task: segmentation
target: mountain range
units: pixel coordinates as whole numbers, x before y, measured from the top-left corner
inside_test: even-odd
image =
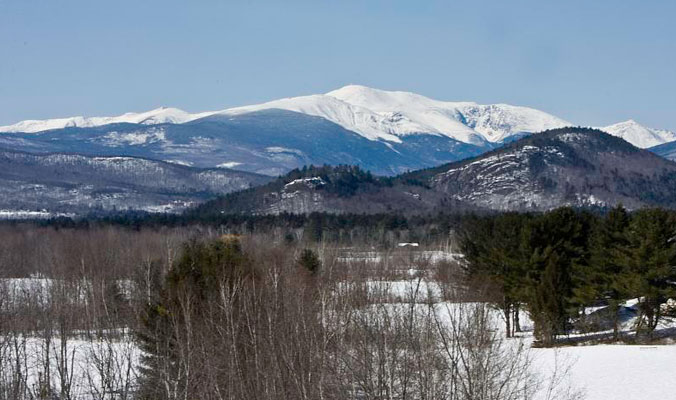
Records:
[[[203,169],[183,166],[159,161],[130,157],[96,157],[68,154],[34,154],[0,149],[0,217],[5,218],[35,214],[42,216],[101,213],[129,210],[142,210],[150,212],[179,212],[189,207],[228,192],[244,189],[270,181],[270,177],[226,169]]]
[[[80,117],[24,121],[0,128],[0,147],[14,150],[45,153],[66,152],[102,156],[127,156],[142,157],[205,168],[225,167],[274,176],[308,164],[349,164],[358,165],[380,175],[395,175],[411,170],[430,167],[475,156],[527,135],[545,130],[575,125],[565,120],[535,109],[503,104],[483,105],[471,102],[451,102],[434,100],[414,93],[379,90],[357,85],[349,85],[324,94],[287,98],[260,104],[192,114],[175,108],[162,108],[142,113],[129,113],[115,117]],[[651,147],[676,140],[674,132],[646,128],[631,120],[600,129],[642,148]]]
[[[314,167],[295,170],[265,185],[229,194],[198,207],[194,212],[200,215],[231,213],[263,214],[325,212],[342,213],[369,213],[392,212],[412,214],[474,210],[501,210],[538,211],[563,206],[606,208],[621,204],[630,209],[651,206],[676,207],[676,164],[602,131],[589,128],[558,128],[520,139],[501,148],[470,159],[391,177],[374,177],[356,167]]]
[[[240,195],[248,198],[244,205],[228,200],[234,209],[259,213],[328,211],[336,212],[439,211],[452,207],[458,209],[547,209],[561,204],[607,206],[621,202],[630,208],[645,205],[670,205],[672,164],[640,148],[647,149],[665,158],[676,159],[676,134],[670,131],[647,128],[632,120],[600,128],[572,128],[570,122],[536,109],[510,105],[439,101],[409,92],[379,90],[357,85],[349,85],[325,94],[296,97],[218,111],[190,113],[174,108],[161,108],[141,113],[129,113],[114,117],[80,117],[24,121],[0,128],[1,167],[0,210],[48,210],[70,213],[132,209],[155,211],[179,211],[219,195],[272,181],[268,186]],[[326,190],[334,179],[344,183],[345,170],[323,173],[321,182],[306,174],[283,175],[307,165],[351,165],[388,178],[348,179],[350,185],[358,185],[359,208],[352,199]]]

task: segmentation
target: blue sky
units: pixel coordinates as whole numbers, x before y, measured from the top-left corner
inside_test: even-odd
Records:
[[[582,125],[603,125],[632,118],[648,126],[676,130],[676,1],[444,1],[192,1],[66,1],[0,0],[0,126],[21,120],[78,115],[110,115],[167,105],[194,111],[210,110],[305,94],[325,92],[352,82],[380,88],[412,91],[443,100],[469,100],[484,103],[502,102],[535,107]]]

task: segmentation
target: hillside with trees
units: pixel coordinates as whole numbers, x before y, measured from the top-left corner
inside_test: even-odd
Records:
[[[475,158],[387,178],[374,176],[357,167],[345,166],[306,167],[297,169],[267,185],[222,197],[195,209],[197,215],[213,215],[239,213],[264,214],[328,212],[333,213],[369,213],[428,214],[486,210],[517,211],[544,211],[563,206],[580,207],[592,209],[609,209],[621,203],[631,210],[647,206],[675,207],[676,179],[676,163],[661,158],[648,151],[637,148],[621,139],[591,128],[562,128],[532,135]]]

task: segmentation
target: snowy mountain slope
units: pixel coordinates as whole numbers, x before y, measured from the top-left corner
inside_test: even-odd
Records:
[[[328,93],[279,99],[265,103],[232,108],[219,111],[204,112],[192,114],[179,109],[162,107],[154,110],[111,117],[77,117],[22,121],[12,125],[0,126],[0,133],[34,133],[71,127],[97,127],[111,124],[128,123],[144,125],[169,124],[182,124],[210,117],[236,116],[264,110],[280,109],[323,118],[373,141],[401,143],[404,136],[425,134],[435,136],[443,136],[468,144],[485,147],[490,143],[503,143],[528,134],[556,128],[576,125],[560,118],[532,108],[502,104],[483,105],[472,102],[456,102],[436,100],[410,92],[381,90],[359,85],[348,85]],[[640,148],[647,148],[676,140],[676,133],[642,126],[632,119],[601,128],[608,133],[622,138]]]
[[[278,109],[297,112],[308,115],[321,117],[339,125],[346,129],[356,132],[370,140],[381,140],[393,142],[401,142],[393,128],[397,122],[390,121],[387,116],[378,114],[364,108],[351,105],[340,100],[323,95],[312,95],[282,99],[260,104],[234,108],[222,111],[220,115],[235,116],[263,110]]]
[[[275,176],[304,165],[343,164],[358,165],[380,175],[395,175],[402,172],[436,165],[477,155],[492,148],[470,145],[445,136],[419,134],[403,136],[399,142],[370,140],[324,118],[278,109],[270,109],[234,115],[218,114],[181,124],[142,125],[138,124],[116,124],[87,128],[72,127],[47,131],[37,134],[4,133],[0,135],[0,148],[42,153],[61,152],[109,156],[117,155],[142,157],[201,167],[233,166],[240,170]]]
[[[0,132],[11,133],[36,133],[49,130],[71,127],[94,127],[119,123],[130,123],[148,125],[162,124],[164,123],[179,124],[194,120],[211,114],[214,112],[207,112],[191,114],[176,108],[161,107],[150,111],[138,113],[129,112],[119,116],[109,117],[84,117],[80,116],[67,118],[62,118],[42,120],[26,120],[12,125],[4,126],[0,126]]]
[[[349,103],[381,113],[395,115],[403,119],[411,121],[428,128],[421,132],[431,132],[443,134],[471,144],[467,137],[473,134],[482,136],[486,141],[499,142],[513,134],[525,132],[533,133],[548,129],[573,125],[571,123],[541,111],[525,107],[512,106],[504,104],[482,105],[471,102],[451,102],[434,100],[418,94],[399,91],[385,91],[358,85],[349,85],[326,94]],[[411,129],[406,133],[417,130]]]
[[[464,121],[467,125],[480,133],[488,140],[497,144],[519,134],[540,132],[545,130],[569,126],[573,125],[559,118],[535,109],[504,104],[486,105],[468,104],[458,108]]]
[[[566,121],[537,110],[501,104],[493,105],[481,105],[470,102],[447,102],[434,100],[418,94],[398,91],[385,91],[358,85],[349,85],[322,95],[315,95],[283,99],[261,104],[225,110],[221,114],[234,115],[271,108],[278,108],[322,117],[342,126],[346,129],[356,132],[371,140],[382,140],[400,143],[402,137],[414,134],[428,134],[448,137],[462,142],[481,146],[488,142],[499,142],[512,135],[525,132],[532,133],[547,129],[572,125]]]
[[[600,129],[612,135],[619,137],[640,148],[647,148],[656,146],[670,142],[676,141],[676,133],[670,131],[648,128],[641,125],[634,120],[630,120],[604,127]]]
[[[377,174],[391,175],[459,160],[482,153],[536,132],[574,124],[535,109],[504,104],[481,105],[476,103],[439,101],[411,92],[380,90],[357,85],[349,85],[327,93],[289,98],[213,112],[191,114],[174,108],[162,108],[142,113],[129,113],[115,117],[78,117],[40,121],[26,121],[0,128],[0,146],[10,149],[37,152],[73,152],[92,155],[120,155],[145,157],[201,167],[232,166],[247,171],[271,175],[277,175],[309,163],[334,165],[342,163],[358,165]],[[632,120],[602,129],[643,148],[675,140],[676,133],[645,128]]]
[[[216,115],[225,116],[235,116],[263,110],[280,109],[324,118],[346,129],[357,133],[370,140],[400,143],[404,136],[426,134],[436,136],[444,136],[465,143],[480,146],[500,142],[513,135],[521,133],[532,133],[547,129],[572,125],[566,121],[535,109],[500,104],[492,105],[481,105],[470,102],[448,102],[434,100],[421,95],[407,92],[380,90],[357,85],[349,85],[329,93],[281,99],[259,104],[233,108],[220,111],[191,114],[175,108],[162,108],[143,113],[129,113],[115,117],[75,117],[40,121],[30,120],[0,128],[0,132],[15,132],[33,133],[69,127],[93,127],[118,123],[131,123],[149,125],[166,123],[180,124]]]

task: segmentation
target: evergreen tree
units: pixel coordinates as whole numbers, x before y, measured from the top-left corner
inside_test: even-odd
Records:
[[[596,223],[590,234],[590,261],[588,267],[580,271],[574,292],[581,303],[591,305],[599,300],[607,302],[612,321],[614,341],[619,338],[619,310],[621,302],[628,297],[626,283],[625,256],[623,249],[627,246],[626,236],[630,220],[629,213],[620,205],[611,210],[602,220]]]
[[[676,278],[676,220],[673,214],[661,209],[648,209],[638,211],[633,215],[627,233],[627,241],[622,250],[625,254],[624,258],[625,278],[623,282],[627,292],[639,299],[639,318],[636,328],[637,334],[646,334],[651,337],[661,318],[661,306],[667,299],[676,295],[676,289],[674,285]]]
[[[544,257],[545,269],[540,273],[538,281],[533,290],[533,294],[529,305],[531,309],[535,324],[535,335],[546,347],[555,344],[556,335],[566,331],[568,318],[568,306],[566,289],[570,287],[570,277],[569,266],[564,258],[560,256],[558,252],[549,246],[545,252],[549,254]]]
[[[311,249],[304,249],[301,253],[297,261],[300,266],[312,274],[316,274],[321,267],[321,262],[317,254]]]
[[[476,218],[468,221],[461,235],[460,248],[465,257],[467,271],[471,277],[483,281],[489,281],[500,293],[495,293],[494,304],[503,312],[507,337],[511,337],[514,333],[520,329],[518,320],[519,304],[525,300],[523,294],[524,280],[527,258],[521,246],[521,235],[528,216],[516,213],[506,213],[494,217]]]
[[[184,246],[182,254],[168,273],[157,301],[147,305],[141,321],[142,327],[137,336],[144,354],[139,398],[145,400],[165,398],[169,383],[179,381],[184,378],[179,370],[178,361],[187,362],[186,355],[180,353],[181,332],[188,334],[197,328],[189,325],[203,318],[209,311],[209,300],[217,298],[224,285],[229,286],[255,279],[255,273],[251,263],[242,250],[239,240],[231,235],[209,242],[191,241]]]
[[[574,296],[574,282],[579,280],[575,276],[589,265],[589,254],[588,241],[591,224],[591,217],[585,213],[577,213],[570,208],[560,208],[534,218],[525,229],[523,251],[529,254],[527,293],[529,311],[535,323],[536,336],[546,345],[553,345],[556,335],[567,332],[570,318],[578,316],[580,303]]]

